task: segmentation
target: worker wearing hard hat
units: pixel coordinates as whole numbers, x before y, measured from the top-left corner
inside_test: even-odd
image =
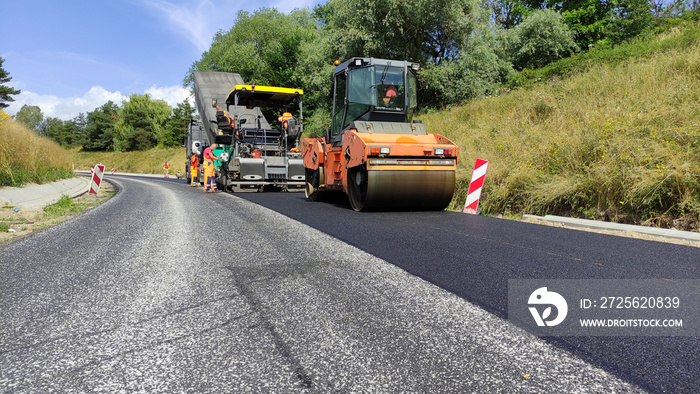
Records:
[[[216,192],[215,168],[214,164],[214,160],[219,160],[220,158],[212,153],[213,151],[218,145],[215,143],[205,149],[203,153],[204,163],[204,187],[203,189],[205,193],[209,191],[212,192]]]
[[[284,112],[282,116],[278,117],[278,122],[280,122],[283,131],[288,135],[292,133],[293,132],[292,128],[294,127],[294,123],[292,114],[289,112]]]
[[[195,187],[197,182],[198,177],[199,163],[199,159],[195,153],[193,153],[190,159],[190,164],[191,182],[191,186]]]
[[[289,112],[284,112],[282,116],[278,117],[278,122],[284,122],[285,120],[293,118],[292,114]]]

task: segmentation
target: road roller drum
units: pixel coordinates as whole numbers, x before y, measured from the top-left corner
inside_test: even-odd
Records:
[[[451,202],[455,187],[455,172],[451,170],[381,170],[367,171],[363,168],[349,170],[350,176],[348,180],[348,195],[353,209],[358,211],[381,210],[441,210],[446,208]]]

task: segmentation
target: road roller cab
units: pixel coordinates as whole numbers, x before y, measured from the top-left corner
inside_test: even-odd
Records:
[[[354,58],[337,65],[333,75],[333,102],[332,125],[322,138],[303,140],[303,155],[306,179],[306,195],[311,200],[315,200],[326,191],[341,191],[347,194],[353,208],[358,211],[396,209],[408,210],[423,209],[444,209],[451,201],[455,186],[455,176],[458,154],[458,147],[444,136],[429,134],[423,124],[412,119],[417,107],[417,79],[415,73],[419,67],[417,63],[369,58]]]

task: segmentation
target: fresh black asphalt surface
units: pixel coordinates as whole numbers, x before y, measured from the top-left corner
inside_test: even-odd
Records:
[[[509,279],[700,279],[700,248],[634,239],[452,212],[354,212],[342,197],[325,202],[310,202],[300,193],[238,193],[240,197],[277,211],[380,258],[457,295],[503,318],[507,317],[507,287]],[[550,343],[572,352],[578,356],[652,392],[686,393],[700,393],[700,337],[557,337],[548,339]]]
[[[505,321],[507,279],[521,278],[698,278],[698,249],[598,235],[446,212],[355,213],[347,205],[308,202],[301,193],[266,193],[206,194],[179,181],[113,176],[120,193],[106,203],[71,220],[1,248],[0,257],[0,392],[138,392],[161,393],[184,392],[444,392],[448,393],[519,392],[698,392],[698,338],[538,338]]]

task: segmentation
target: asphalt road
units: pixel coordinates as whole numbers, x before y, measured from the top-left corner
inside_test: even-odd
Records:
[[[429,237],[417,244],[409,244],[410,239],[441,232],[443,213],[372,215],[359,215],[341,207],[319,205],[316,215],[330,215],[315,222],[345,222],[340,240],[280,214],[230,194],[204,194],[175,180],[110,177],[122,190],[110,201],[80,216],[0,249],[0,392],[322,392],[640,392],[642,388],[518,328],[473,303],[354,246],[372,245],[384,255],[401,250],[397,258],[414,255],[408,262],[420,260],[436,274],[447,270],[440,265],[458,257],[466,246],[450,245],[450,249],[436,249]],[[483,289],[500,286],[505,267],[494,270],[489,283],[480,283],[473,293],[485,292],[483,305],[496,312],[501,297]],[[308,205],[295,194],[239,194],[245,198],[275,201],[305,209]],[[480,218],[473,222],[482,243],[491,245],[490,222]],[[391,244],[372,238],[381,228],[396,230]],[[486,265],[495,258],[484,251],[467,260]],[[447,282],[452,284],[475,280],[463,276]],[[535,247],[519,253],[537,255]],[[506,240],[506,245],[518,245],[520,241]],[[475,239],[462,236],[461,243]],[[361,218],[376,218],[370,223]]]
[[[303,193],[247,193],[240,197],[277,211],[399,267],[503,318],[507,317],[507,286],[510,279],[700,279],[700,248],[634,239],[452,212],[403,212],[355,213],[343,199],[325,203],[311,202],[305,199]],[[548,342],[651,392],[700,393],[700,337],[557,337],[547,338]]]

